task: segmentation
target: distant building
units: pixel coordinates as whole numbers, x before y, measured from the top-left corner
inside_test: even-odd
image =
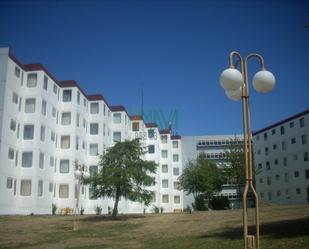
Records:
[[[224,163],[224,154],[233,139],[238,138],[240,143],[243,143],[243,135],[206,135],[204,136],[182,136],[182,141],[183,167],[185,168],[186,163],[191,160],[195,160],[197,158],[198,154],[202,152],[205,153],[208,159],[214,161],[218,167],[222,167]],[[230,182],[226,182],[223,186],[222,191],[217,195],[227,196],[231,202],[234,208],[238,208],[240,203],[238,190],[236,185]],[[184,192],[184,207],[191,205],[194,201],[193,195],[186,195]]]
[[[300,204],[309,202],[309,141],[309,110],[302,112],[257,131],[253,135],[254,155],[255,167],[261,172],[255,176],[257,190],[262,204],[272,203],[283,204]]]
[[[74,208],[76,201],[76,186],[77,182],[74,176],[74,161],[76,160],[88,166],[91,175],[101,169],[98,165],[98,154],[117,142],[140,137],[143,145],[149,150],[144,159],[154,161],[159,165],[155,176],[156,184],[148,188],[154,195],[150,206],[146,208],[142,204],[121,199],[119,206],[119,213],[141,213],[144,209],[149,213],[154,206],[163,207],[165,213],[183,209],[183,195],[179,187],[178,177],[182,172],[181,136],[171,134],[171,129],[159,130],[156,124],[144,122],[141,116],[130,116],[124,106],[111,106],[101,94],[87,95],[75,81],[58,81],[42,64],[22,64],[11,54],[8,48],[0,48],[0,214],[45,214],[50,213],[53,202],[59,209],[67,207]],[[94,208],[98,205],[103,208],[103,213],[107,213],[108,207],[113,207],[114,199],[97,199],[92,196],[92,192],[89,186],[82,186],[80,194],[80,204],[84,209],[86,213],[95,213]]]

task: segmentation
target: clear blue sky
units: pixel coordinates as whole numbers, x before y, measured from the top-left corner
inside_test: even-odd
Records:
[[[0,46],[9,46],[14,54],[24,63],[41,62],[60,80],[75,79],[87,93],[102,93],[111,105],[123,103],[132,113],[141,107],[141,85],[144,84],[144,107],[146,112],[153,110],[162,111],[167,119],[171,111],[178,111],[178,132],[183,135],[221,134],[238,133],[242,132],[241,103],[228,100],[220,86],[218,78],[222,70],[226,68],[228,53],[232,50],[237,50],[244,55],[251,52],[260,52],[265,58],[267,67],[276,76],[277,84],[273,92],[265,95],[256,93],[251,86],[252,125],[255,130],[309,108],[309,29],[304,28],[305,23],[309,24],[309,1],[138,1],[66,1],[62,2],[34,1],[0,1]],[[257,70],[257,62],[252,62],[249,69],[251,73]]]

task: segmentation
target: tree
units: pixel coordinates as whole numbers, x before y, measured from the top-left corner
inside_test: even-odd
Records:
[[[152,197],[151,191],[146,190],[145,187],[153,185],[155,182],[155,178],[149,175],[156,173],[157,164],[151,161],[146,161],[141,158],[146,153],[144,148],[140,144],[139,140],[136,139],[131,141],[118,142],[112,147],[108,148],[104,154],[100,155],[100,159],[99,164],[101,168],[98,173],[90,178],[89,182],[93,191],[93,197],[105,197],[114,198],[115,202],[112,214],[114,218],[118,212],[118,204],[121,196],[132,201],[136,201],[144,203],[145,205],[149,205]]]
[[[203,198],[210,199],[213,194],[220,191],[222,187],[223,181],[222,173],[221,172],[214,162],[207,159],[205,153],[202,153],[198,155],[196,160],[192,160],[188,162],[180,178],[180,184],[183,190],[187,192],[187,194],[193,194],[196,207],[197,202],[201,195],[203,195]]]

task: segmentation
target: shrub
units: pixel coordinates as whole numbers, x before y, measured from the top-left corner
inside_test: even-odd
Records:
[[[97,206],[96,205],[95,210],[96,215],[101,215],[102,211],[102,207],[101,206]]]
[[[67,207],[63,209],[64,215],[67,215],[71,213],[72,214],[73,213],[73,209],[69,207]]]
[[[191,214],[192,212],[192,207],[188,205],[187,206],[184,210],[184,212],[189,213]]]
[[[162,214],[164,210],[164,208],[162,207],[160,207],[160,213]]]
[[[55,215],[57,210],[57,205],[56,204],[52,204],[52,215]]]
[[[112,215],[112,209],[109,205],[108,208],[108,215]]]
[[[80,215],[83,215],[84,213],[84,208],[82,206],[80,210]]]
[[[230,209],[230,202],[227,196],[213,196],[210,201],[209,204],[212,208],[212,209],[217,210],[221,210]]]
[[[195,209],[199,211],[203,211],[208,210],[208,209],[204,195],[198,195],[195,200]]]
[[[154,205],[152,209],[153,213],[158,214],[160,211],[159,207],[158,207]]]

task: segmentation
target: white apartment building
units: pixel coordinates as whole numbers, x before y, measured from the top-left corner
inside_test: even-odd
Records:
[[[242,135],[205,135],[203,136],[182,136],[182,142],[183,166],[184,168],[188,161],[196,159],[199,153],[205,153],[208,159],[214,161],[218,167],[222,167],[224,163],[224,154],[228,148],[231,142],[237,137],[242,144],[243,139]],[[217,194],[220,195],[227,196],[234,208],[238,208],[240,203],[239,202],[239,194],[236,185],[229,182],[226,182],[223,186],[221,192]],[[184,206],[191,205],[194,201],[193,195],[186,195],[184,192]]]
[[[286,119],[266,127],[258,131],[253,134],[253,142],[255,167],[261,172],[255,176],[257,190],[262,204],[274,203],[279,204],[301,204],[309,202],[309,147],[308,143],[309,135],[309,110],[297,114]]]
[[[171,130],[159,130],[156,124],[145,123],[141,116],[130,116],[123,106],[110,106],[101,94],[87,95],[74,80],[58,81],[42,64],[22,64],[13,56],[8,48],[0,48],[0,197],[0,214],[46,214],[51,213],[52,204],[56,204],[59,209],[67,207],[74,208],[76,201],[76,187],[77,181],[74,176],[75,166],[73,162],[77,161],[88,166],[90,174],[99,171],[98,154],[115,143],[127,139],[140,138],[144,146],[149,148],[145,158],[156,162],[159,166],[155,175],[156,184],[148,188],[153,192],[153,199],[151,205],[146,207],[142,204],[122,199],[119,204],[119,213],[132,213],[151,212],[153,205],[164,208],[164,212],[170,212],[183,209],[183,193],[179,189],[178,178],[182,172],[181,136],[171,134]],[[98,205],[103,208],[103,213],[107,213],[108,207],[113,207],[114,201],[110,199],[94,199],[88,186],[82,186],[80,194],[80,205],[85,209],[85,213],[94,213],[94,208]]]

